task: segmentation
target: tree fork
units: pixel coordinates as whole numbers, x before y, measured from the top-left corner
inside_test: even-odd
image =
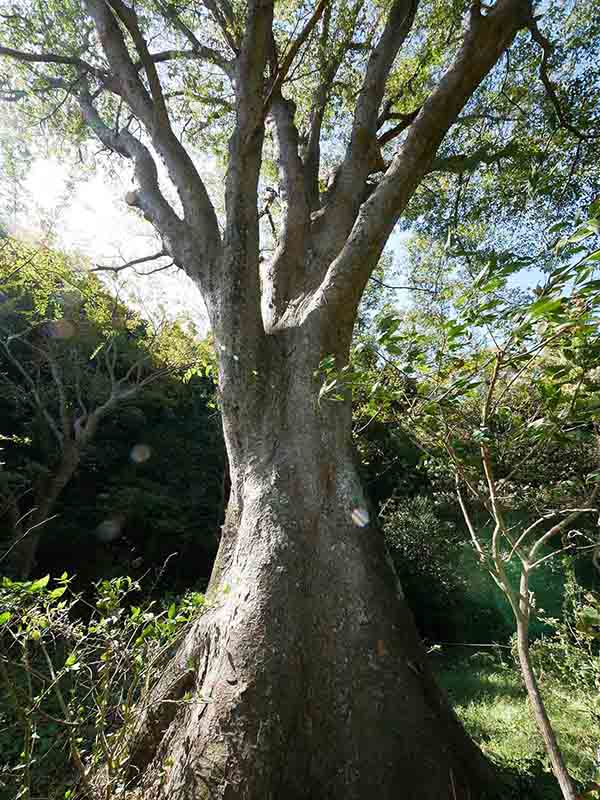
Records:
[[[349,402],[318,401],[319,376],[298,349],[295,356],[273,339],[295,340],[298,334],[271,337],[253,392],[247,388],[247,406],[254,409],[254,420],[224,410],[232,470],[232,497],[208,594],[209,608],[195,624],[151,696],[131,742],[130,766],[131,796],[165,800],[173,797],[248,799],[367,798],[375,787],[382,798],[396,798],[402,789],[412,798],[478,798],[491,781],[491,770],[463,730],[435,682],[387,556],[381,533],[357,512],[368,508],[356,470],[348,432]],[[253,426],[259,433],[249,449],[242,443]],[[264,436],[264,418],[271,419],[269,434]],[[187,691],[190,700],[177,703]]]

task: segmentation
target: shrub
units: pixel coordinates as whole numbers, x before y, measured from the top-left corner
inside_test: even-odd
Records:
[[[126,576],[98,583],[93,604],[71,592],[69,577],[65,574],[51,585],[48,576],[33,582],[14,582],[5,577],[0,585],[0,637],[2,645],[0,681],[7,700],[0,715],[0,748],[6,759],[0,767],[0,799],[43,797],[53,800],[73,798],[89,784],[90,769],[100,760],[109,765],[109,790],[119,793],[128,756],[126,746],[127,734],[137,712],[163,669],[172,647],[204,605],[204,596],[192,591],[163,609],[153,602],[142,602],[142,585]]]
[[[461,546],[453,524],[440,519],[432,499],[425,495],[395,501],[386,508],[383,517],[383,529],[387,544],[408,602],[414,614],[421,634],[428,639],[441,640],[453,640],[457,632],[457,613],[463,599],[464,583],[457,568],[460,558]]]

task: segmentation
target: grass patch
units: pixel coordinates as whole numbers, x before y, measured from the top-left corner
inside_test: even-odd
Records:
[[[510,776],[515,790],[514,797],[534,800],[559,800],[561,795],[550,769],[542,741],[531,715],[519,671],[510,661],[489,653],[477,652],[452,658],[443,654],[433,657],[433,666],[441,683],[448,693],[456,711],[468,731],[488,757]],[[553,678],[543,680],[542,689],[547,708],[570,772],[582,789],[600,779],[597,750],[600,746],[600,727],[594,709],[596,698],[577,696]]]

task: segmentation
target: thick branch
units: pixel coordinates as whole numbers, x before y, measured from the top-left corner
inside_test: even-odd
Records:
[[[436,153],[446,134],[474,92],[512,42],[518,30],[526,26],[529,10],[529,0],[500,0],[483,16],[476,5],[472,10],[462,46],[453,65],[447,71],[429,97],[411,126],[401,147],[376,189],[365,203],[351,233],[338,256],[331,265],[320,289],[313,300],[313,306],[326,304],[332,317],[340,307],[355,309],[367,280],[396,222],[424,176],[430,169]]]
[[[160,82],[154,61],[151,56],[139,26],[136,14],[120,0],[105,0],[128,31],[134,43],[147,77],[154,106],[154,111],[163,125],[169,125],[167,110]]]
[[[370,174],[384,168],[377,139],[379,109],[383,99],[387,80],[397,55],[411,30],[418,5],[418,0],[394,0],[388,14],[383,32],[369,59],[365,76],[356,105],[350,142],[342,164],[337,172],[333,185],[326,199],[322,220],[318,218],[316,226],[320,231],[317,247],[324,258],[329,261],[339,252],[355,221],[362,199],[361,190]]]
[[[180,255],[178,243],[184,231],[183,224],[164,197],[159,187],[156,164],[149,150],[127,130],[116,132],[104,123],[93,104],[92,99],[88,92],[81,92],[77,98],[86,123],[106,147],[133,161],[135,166],[135,175],[139,189],[128,194],[127,199],[129,204],[140,208],[166,241],[170,243],[170,253]]]
[[[265,71],[271,47],[274,0],[248,0],[246,23],[239,56],[236,63],[235,89],[236,95],[236,121],[234,130],[229,142],[229,159],[225,195],[227,223],[221,291],[216,299],[224,308],[215,313],[219,320],[225,315],[230,315],[233,308],[239,311],[238,324],[231,330],[217,332],[225,337],[232,348],[241,348],[244,337],[253,337],[258,343],[264,333],[260,311],[258,187],[265,123],[264,110]]]
[[[118,80],[118,91],[136,116],[146,124],[150,122],[153,110],[152,101],[138,74],[138,70],[130,56],[117,20],[108,5],[102,0],[85,0],[85,5],[94,23],[105,55],[114,74]]]
[[[299,135],[294,122],[295,104],[279,96],[272,99],[271,115],[275,124],[276,139],[281,187],[281,197],[286,206],[284,214],[284,230],[281,245],[286,249],[294,248],[303,254],[308,243],[307,239],[309,231],[309,207],[305,193],[303,165],[299,155]]]
[[[295,289],[306,265],[306,253],[310,246],[310,209],[305,191],[304,172],[303,165],[299,155],[299,136],[294,121],[295,104],[278,95],[271,100],[271,117],[274,122],[281,190],[280,195],[283,206],[283,230],[275,253],[271,263],[266,266],[263,283],[264,307],[271,310],[266,321],[267,327],[273,327],[281,313],[285,311],[290,299],[290,292]]]
[[[370,56],[365,77],[359,95],[355,111],[349,157],[358,157],[367,150],[368,143],[364,140],[368,137],[372,139],[376,134],[379,110],[385,91],[386,83],[396,57],[411,29],[418,6],[418,0],[395,0],[390,10],[382,36]]]
[[[136,14],[119,0],[85,0],[89,12],[93,19],[105,53],[113,71],[118,77],[118,92],[134,113],[143,123],[151,138],[153,146],[163,159],[183,205],[185,222],[189,223],[189,232],[193,232],[194,247],[197,251],[182,260],[187,269],[200,255],[205,263],[205,269],[211,269],[220,251],[220,235],[216,214],[205,187],[190,157],[175,135],[170,124],[157,72],[140,29]],[[148,77],[152,96],[149,95],[140,79],[138,68],[129,55],[120,27],[111,8],[115,10],[131,36]],[[131,151],[132,146],[137,152],[136,165],[141,161],[148,165],[149,151],[136,140],[127,132],[122,132],[121,149],[113,147],[121,152],[123,142],[127,142],[125,149]],[[168,214],[154,214],[154,223],[162,235],[169,235],[161,226]],[[152,194],[157,195],[157,184]],[[167,205],[163,197],[162,208]],[[171,209],[171,222],[174,215]]]

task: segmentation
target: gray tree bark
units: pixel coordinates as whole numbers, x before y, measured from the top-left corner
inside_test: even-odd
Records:
[[[223,377],[238,385],[223,400],[224,425],[232,472],[232,494],[217,560],[209,588],[209,608],[194,627],[155,692],[132,743],[130,775],[144,798],[317,799],[363,800],[376,792],[380,798],[478,798],[491,774],[474,745],[470,742],[435,684],[411,616],[387,558],[381,533],[353,511],[369,508],[355,469],[349,433],[350,409],[348,402],[318,402],[319,324],[266,338],[255,352],[256,368],[240,369],[233,353],[223,359]],[[179,706],[159,703],[180,696],[191,691],[191,700]]]

